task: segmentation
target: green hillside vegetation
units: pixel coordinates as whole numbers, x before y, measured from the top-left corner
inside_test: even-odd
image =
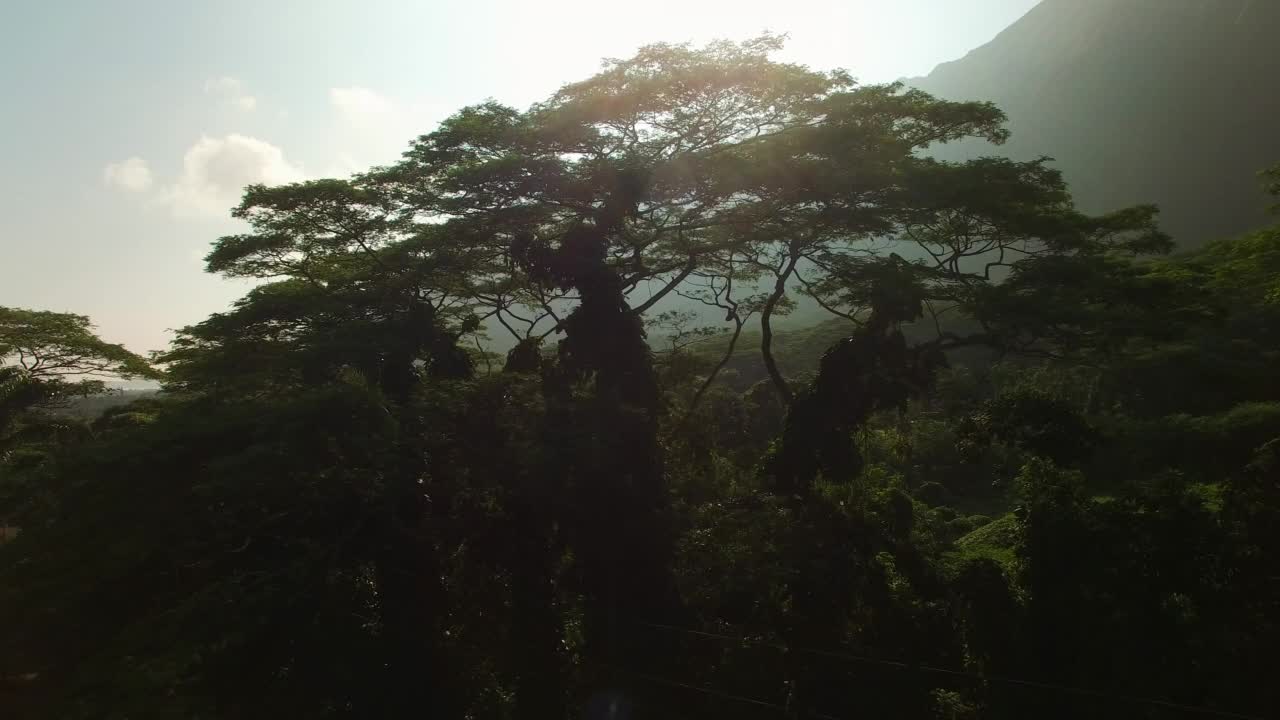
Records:
[[[827,318],[812,325],[779,330],[774,340],[773,352],[785,375],[801,377],[816,372],[822,355],[837,341],[849,336],[856,326],[845,318]],[[719,379],[741,389],[768,378],[760,356],[760,330],[744,328]],[[728,351],[731,333],[727,331],[693,341],[686,350],[701,362],[717,361]],[[932,321],[923,321],[902,324],[902,331],[908,342],[916,343],[936,337],[937,331]],[[981,364],[984,358],[990,358],[990,351],[982,348],[967,348],[950,352],[956,362]],[[964,332],[963,324],[948,320],[945,327],[953,332]]]
[[[997,518],[985,523],[967,533],[955,541],[956,555],[966,563],[985,559],[997,562],[1007,572],[1014,572],[1016,568],[1016,546],[1019,535],[1019,523],[1014,513],[1007,513]]]
[[[49,409],[53,414],[76,418],[82,420],[91,421],[101,416],[110,409],[132,404],[139,400],[154,398],[159,391],[147,389],[121,389],[79,397],[69,398],[63,406]]]

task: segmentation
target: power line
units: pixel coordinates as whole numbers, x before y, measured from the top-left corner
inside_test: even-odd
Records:
[[[1051,690],[1098,698],[1147,705],[1185,712],[1242,720],[1267,720],[1263,717],[1203,707],[1186,705],[1166,700],[1116,694],[1102,691],[1043,682],[943,668],[859,655],[843,652],[789,646],[781,644],[657,623],[637,622],[640,626],[748,645],[771,648],[785,652],[798,652],[816,656],[853,662],[867,663],[902,669],[914,669],[924,672],[961,677],[1046,690]]]
[[[683,683],[658,676],[638,672],[615,666],[613,669],[647,681],[672,687],[690,690],[721,698],[772,709],[787,713],[788,708],[779,704],[745,696],[729,693],[712,688]],[[811,716],[820,720],[841,720],[839,718],[821,713],[811,713]]]

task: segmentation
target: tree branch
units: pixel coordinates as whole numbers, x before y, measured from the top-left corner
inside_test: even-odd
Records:
[[[646,301],[630,311],[637,315],[642,314],[660,301],[688,277],[692,273],[696,266],[696,256],[690,256],[689,260],[677,275],[663,288],[658,292],[654,294]]]

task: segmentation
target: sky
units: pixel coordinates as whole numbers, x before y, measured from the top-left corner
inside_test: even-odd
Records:
[[[0,305],[89,314],[103,338],[142,353],[166,347],[175,329],[227,308],[249,285],[205,274],[202,259],[215,239],[245,229],[228,216],[244,185],[338,176],[395,160],[410,141],[462,106],[492,98],[521,108],[598,69],[603,57],[625,57],[644,43],[746,39],[766,30],[790,35],[782,58],[820,69],[845,68],[866,84],[917,76],[984,44],[1040,0],[784,0],[605,2],[586,0],[220,0],[211,3],[162,0],[8,0],[0,30],[0,159]]]

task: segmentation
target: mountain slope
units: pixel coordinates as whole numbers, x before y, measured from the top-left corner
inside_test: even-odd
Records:
[[[951,159],[990,153],[1025,159],[1046,155],[1056,158],[1084,210],[1097,212],[1137,203],[1157,203],[1162,209],[1163,225],[1182,245],[1193,246],[1261,224],[1266,203],[1255,178],[1258,170],[1280,161],[1280,0],[1045,0],[993,40],[959,60],[939,65],[930,75],[905,82],[945,98],[992,100],[1009,114],[1013,140],[1000,148],[969,142],[943,148],[937,155]]]

